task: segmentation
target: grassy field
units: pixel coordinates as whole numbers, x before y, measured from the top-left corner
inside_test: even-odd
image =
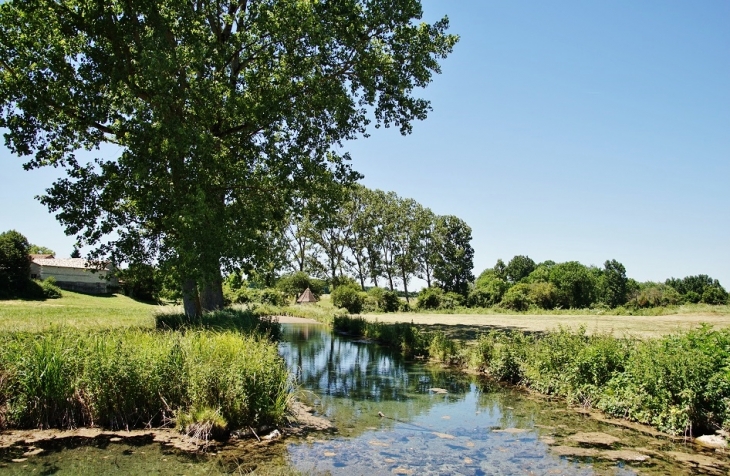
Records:
[[[703,323],[707,323],[718,329],[730,327],[730,313],[723,314],[693,313],[656,316],[575,315],[477,314],[447,314],[396,313],[392,314],[366,314],[362,316],[367,320],[387,323],[402,322],[412,323],[427,330],[440,330],[446,332],[452,338],[463,340],[474,340],[479,333],[491,330],[517,330],[529,332],[542,332],[556,329],[560,326],[575,329],[582,325],[586,327],[588,333],[598,333],[611,332],[618,337],[626,335],[641,337],[656,337],[696,328]]]
[[[139,302],[122,295],[100,296],[91,296],[67,291],[63,291],[62,298],[43,301],[32,301],[16,300],[0,301],[0,330],[19,331],[41,331],[54,326],[64,325],[80,329],[102,329],[132,327],[153,328],[155,324],[153,313],[161,307]]]

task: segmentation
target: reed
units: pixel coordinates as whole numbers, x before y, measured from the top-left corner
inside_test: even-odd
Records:
[[[232,331],[188,330],[181,332],[135,329],[100,331],[84,331],[68,328],[54,328],[41,334],[21,333],[0,333],[0,424],[9,428],[68,428],[80,426],[100,426],[114,429],[172,425],[179,416],[207,408],[217,412],[232,428],[259,427],[281,422],[286,413],[291,381],[284,363],[278,354],[276,345],[261,335],[247,335]]]

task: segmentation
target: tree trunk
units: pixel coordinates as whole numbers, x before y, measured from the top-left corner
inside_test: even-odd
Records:
[[[407,282],[406,275],[404,270],[402,270],[402,275],[404,290],[405,295],[407,303],[410,304],[408,291],[407,286]]]
[[[219,276],[210,282],[205,284],[202,289],[200,294],[200,298],[202,310],[208,312],[218,310],[224,308],[224,303],[222,287],[222,278]]]
[[[183,306],[185,314],[189,320],[199,317],[202,314],[200,301],[195,280],[191,279],[186,279],[183,283]]]

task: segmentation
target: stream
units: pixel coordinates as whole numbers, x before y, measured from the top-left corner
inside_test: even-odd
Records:
[[[246,450],[233,448],[211,455],[188,455],[148,441],[79,440],[26,458],[11,452],[0,453],[0,475],[11,474],[244,474],[258,468],[266,475],[290,468],[309,474],[356,475],[498,475],[521,474],[549,475],[636,474],[729,474],[730,457],[726,451],[704,450],[690,443],[599,421],[558,401],[554,402],[519,390],[501,387],[480,377],[421,362],[408,362],[385,347],[332,334],[322,325],[284,324],[280,352],[299,381],[296,396],[333,422],[338,431],[278,441],[252,453],[250,443]]]

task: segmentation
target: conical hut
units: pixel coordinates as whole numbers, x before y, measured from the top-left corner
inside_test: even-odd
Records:
[[[301,294],[301,296],[296,300],[297,304],[317,303],[317,299],[311,291],[309,287]]]

